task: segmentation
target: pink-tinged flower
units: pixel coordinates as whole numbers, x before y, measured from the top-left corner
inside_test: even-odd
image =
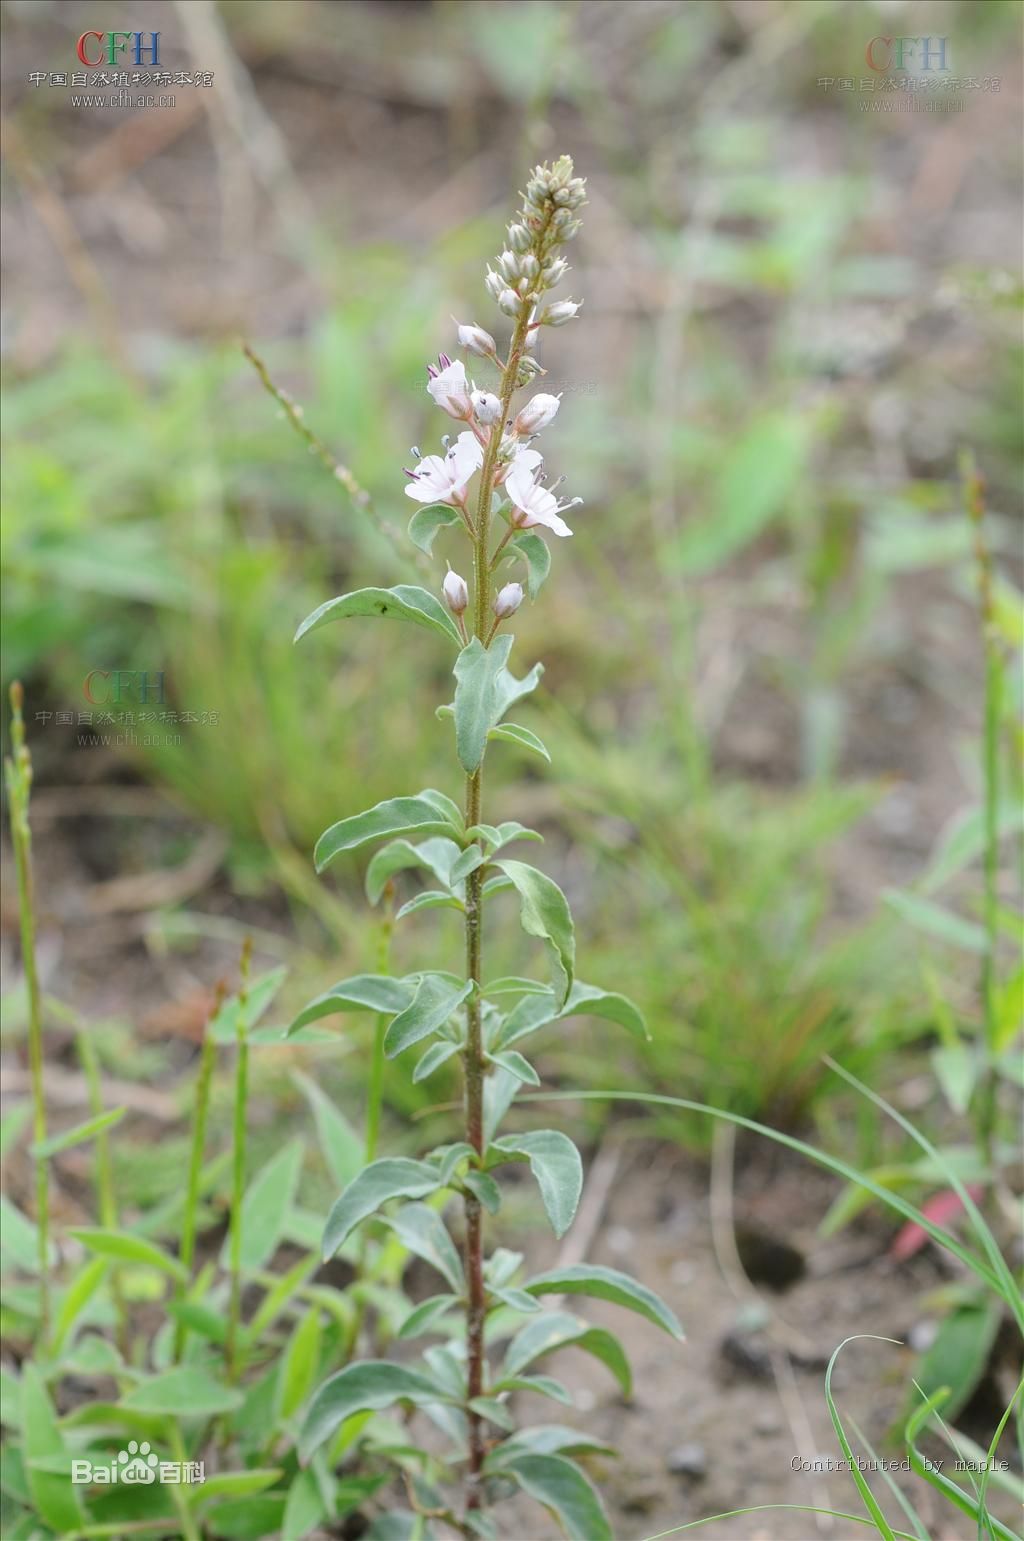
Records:
[[[434,455],[424,457],[414,470],[406,469],[406,473],[411,479],[405,489],[407,495],[424,504],[436,503],[461,504],[466,486],[474,473],[482,465],[483,451],[473,433],[463,432],[443,457]]]
[[[443,593],[449,609],[457,616],[463,615],[469,603],[468,587],[465,579],[449,568],[443,583]]]
[[[515,419],[513,432],[525,437],[541,431],[553,421],[559,409],[560,397],[551,394],[539,393],[526,403]]]
[[[517,611],[523,600],[523,589],[520,583],[513,581],[503,586],[496,596],[493,607],[495,616],[500,620],[507,618]]]
[[[435,403],[450,416],[458,420],[468,420],[472,414],[469,385],[463,363],[459,361],[452,362],[444,353],[439,358],[439,369],[432,365],[428,366],[428,391]]]
[[[516,527],[524,529],[540,525],[544,526],[560,537],[570,536],[573,532],[560,517],[561,512],[581,500],[575,499],[565,503],[559,503],[554,494],[535,480],[535,472],[515,463],[506,480],[505,487],[512,503],[520,515],[512,521]]]

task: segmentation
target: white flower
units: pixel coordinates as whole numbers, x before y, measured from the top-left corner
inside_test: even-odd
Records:
[[[406,474],[412,479],[405,489],[407,495],[424,504],[437,503],[458,504],[462,502],[466,485],[483,460],[483,451],[474,434],[468,431],[460,434],[444,457],[433,455],[424,457],[414,470],[406,469]]]
[[[468,420],[472,412],[469,388],[464,366],[461,361],[452,362],[444,353],[439,358],[439,369],[432,365],[428,366],[428,391],[435,403],[453,418],[460,420]]]
[[[545,309],[540,318],[540,324],[554,326],[559,326],[565,324],[577,315],[582,303],[569,300],[556,302]]]
[[[498,397],[492,393],[474,389],[470,397],[476,421],[485,426],[495,422],[501,416],[501,403]]]
[[[553,421],[559,409],[560,396],[541,393],[532,398],[521,410],[515,420],[513,431],[522,436],[529,436],[542,430]]]
[[[505,486],[511,501],[522,517],[512,520],[517,528],[528,528],[539,525],[547,526],[556,536],[567,537],[573,533],[560,517],[560,513],[578,500],[560,504],[553,494],[534,479],[535,472],[516,462],[506,480]]]
[[[523,587],[517,582],[510,582],[502,587],[494,601],[494,614],[499,620],[504,619],[514,614],[521,604],[523,599]]]
[[[456,321],[459,345],[474,354],[483,357],[493,357],[496,352],[496,344],[494,338],[484,329],[475,323],[460,323]]]
[[[452,613],[458,616],[462,615],[466,609],[469,601],[468,588],[466,582],[460,575],[449,569],[443,583],[443,593],[448,606]]]

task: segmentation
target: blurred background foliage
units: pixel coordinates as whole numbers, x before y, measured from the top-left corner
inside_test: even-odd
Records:
[[[537,824],[578,919],[584,976],[629,992],[648,1010],[654,1043],[623,1066],[621,1045],[591,1023],[550,1055],[567,1080],[645,1084],[791,1124],[826,1092],[825,1051],[871,1080],[881,1058],[933,1031],[912,934],[879,901],[886,886],[911,882],[976,781],[980,645],[955,456],[969,441],[988,475],[992,542],[1010,575],[1019,546],[1020,368],[1018,8],[993,0],[923,5],[800,0],[603,3],[171,4],[5,4],[9,106],[7,339],[3,422],[5,678],[22,677],[41,786],[154,784],[189,818],[175,823],[64,821],[58,833],[85,855],[44,863],[46,906],[67,917],[101,842],[103,877],[176,866],[211,825],[227,837],[212,891],[149,906],[130,936],[105,943],[113,970],[126,949],[174,950],[182,977],[208,987],[243,931],[292,937],[293,998],[375,962],[377,921],[366,919],[355,863],[318,883],[308,853],[328,822],[421,784],[451,790],[444,659],[389,628],[330,631],[293,651],[295,623],[332,592],[411,577],[401,466],[412,443],[432,453],[442,429],[423,389],[425,361],[453,341],[450,315],[494,324],[480,280],[530,159],[568,149],[592,186],[571,292],[586,297],[582,323],[557,332],[540,357],[564,403],[546,450],[585,502],[540,603],[516,625],[519,657],[545,659],[545,685],[522,714],[553,750],[550,770],[509,750],[490,772],[493,814]],[[140,144],[115,117],[70,108],[66,90],[27,87],[28,70],[67,68],[78,31],[97,25],[160,29],[169,66],[215,69],[213,91],[178,91],[177,123]],[[880,115],[835,81],[861,77],[869,37],[944,33],[959,76],[1001,77],[1000,89],[967,89],[963,115]],[[164,671],[169,707],[217,717],[114,746],[33,712],[80,711],[90,669]],[[239,352],[246,336],[373,501],[372,519],[296,437]],[[420,962],[433,934],[413,919],[394,943],[400,966]],[[970,1013],[974,983],[950,954],[948,989]],[[495,970],[519,966],[518,940],[494,940]],[[396,1078],[390,1094],[406,1113],[427,1095]],[[119,1014],[138,1010],[128,969]],[[999,578],[1011,632],[1015,592]]]

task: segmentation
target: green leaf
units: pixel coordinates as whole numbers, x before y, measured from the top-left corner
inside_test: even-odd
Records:
[[[524,696],[534,691],[542,678],[544,671],[544,665],[538,662],[522,679],[517,678],[507,670],[502,671],[497,680],[497,716],[494,721],[499,721],[513,704]]]
[[[508,1406],[495,1397],[481,1396],[470,1399],[468,1406],[481,1417],[486,1419],[506,1431],[513,1431],[516,1426],[515,1420]]]
[[[461,833],[461,826],[440,800],[442,795],[428,790],[415,796],[388,799],[361,813],[342,820],[329,828],[318,840],[314,854],[316,870],[321,873],[337,855],[374,839],[415,832],[451,835]]]
[[[281,1534],[281,1541],[301,1541],[318,1527],[327,1514],[322,1488],[315,1472],[311,1467],[297,1472],[289,1488]]]
[[[676,1316],[651,1290],[620,1271],[599,1265],[575,1265],[561,1269],[557,1268],[536,1276],[522,1287],[532,1295],[552,1294],[580,1294],[606,1300],[637,1312],[679,1340],[684,1341],[684,1334]]]
[[[186,1271],[180,1262],[153,1243],[121,1230],[98,1228],[74,1228],[68,1233],[97,1255],[115,1260],[153,1267],[183,1282],[187,1279]]]
[[[461,1304],[458,1295],[447,1293],[431,1297],[417,1305],[402,1322],[398,1329],[397,1337],[402,1340],[425,1334],[435,1329],[438,1323]]]
[[[550,569],[551,561],[550,550],[545,540],[537,534],[527,531],[514,536],[509,542],[509,549],[518,553],[524,558],[527,568],[527,586],[530,599],[535,601]]]
[[[50,1473],[37,1464],[54,1457],[70,1460],[43,1378],[29,1359],[24,1363],[21,1384],[21,1421],[26,1478],[33,1503],[43,1521],[60,1534],[77,1529],[82,1523],[82,1514],[76,1490],[65,1475]]]
[[[54,1353],[59,1352],[70,1330],[104,1279],[108,1270],[108,1261],[98,1256],[89,1262],[76,1273],[61,1302],[54,1326],[53,1339]]]
[[[471,1169],[464,1174],[462,1180],[463,1186],[476,1196],[488,1211],[493,1215],[498,1213],[501,1205],[501,1192],[499,1186],[489,1174],[478,1170]]]
[[[452,894],[437,890],[428,890],[420,893],[402,905],[394,916],[396,921],[419,911],[440,908],[449,908],[461,911],[465,908],[460,900]]]
[[[490,1061],[506,1070],[524,1084],[540,1085],[540,1079],[535,1069],[523,1055],[515,1050],[494,1051],[487,1056]]]
[[[971,952],[984,953],[987,949],[987,938],[983,928],[920,896],[902,890],[886,889],[882,896],[889,907],[914,927],[923,931],[940,941]]]
[[[384,1041],[385,1054],[390,1058],[394,1058],[406,1049],[444,1026],[454,1011],[472,992],[474,986],[471,980],[455,984],[439,974],[424,974],[421,978],[412,1002],[389,1025]]]
[[[103,1113],[31,1147],[31,1154],[37,1159],[47,1158],[90,1139],[119,1122],[127,1111],[124,1106]]]
[[[392,1015],[403,1010],[413,999],[416,987],[409,982],[382,975],[360,975],[340,982],[308,1004],[294,1019],[287,1030],[288,1037],[310,1023],[329,1015],[353,1011],[365,1010],[380,1014]]]
[[[236,1499],[261,1492],[273,1486],[284,1475],[283,1468],[254,1468],[244,1470],[221,1472],[205,1477],[201,1485],[190,1486],[185,1489],[186,1501],[195,1508],[211,1499],[229,1497]]]
[[[0,1194],[0,1250],[23,1271],[32,1274],[39,1273],[39,1244],[37,1227],[4,1195]]]
[[[296,1412],[311,1390],[319,1363],[321,1340],[320,1310],[314,1305],[296,1325],[281,1359],[278,1381],[278,1419],[287,1420]]]
[[[343,1186],[350,1182],[362,1167],[364,1160],[364,1144],[332,1100],[316,1081],[299,1072],[292,1072],[292,1079],[303,1092],[310,1104],[315,1120],[319,1145],[326,1164],[335,1181]]]
[[[570,1541],[615,1541],[598,1494],[578,1467],[562,1455],[522,1453],[518,1450],[501,1462],[501,1471],[511,1473],[523,1489],[552,1513]]]
[[[404,839],[394,840],[377,852],[368,865],[365,882],[366,892],[371,904],[377,904],[390,877],[397,872],[417,867],[426,867],[444,887],[451,887],[450,871],[454,863],[462,854],[461,848],[455,841],[442,837],[435,837],[415,845]]]
[[[509,741],[538,755],[550,763],[552,757],[541,739],[534,733],[518,724],[504,723],[493,727],[488,734],[489,739]]]
[[[540,1356],[566,1347],[575,1346],[599,1359],[611,1370],[626,1397],[631,1395],[632,1388],[630,1367],[621,1343],[613,1334],[568,1313],[552,1312],[536,1316],[522,1327],[508,1345],[504,1356],[503,1374],[517,1376]]]
[[[408,526],[408,534],[413,544],[419,549],[427,554],[431,554],[434,540],[440,530],[460,522],[460,515],[448,504],[435,504],[419,508],[413,515]]]
[[[548,1217],[557,1237],[564,1234],[574,1218],[582,1189],[583,1175],[582,1161],[573,1142],[561,1132],[551,1129],[499,1137],[489,1149],[527,1158],[539,1187]]]
[[[566,1001],[558,1015],[560,1020],[575,1015],[589,1015],[605,1019],[623,1027],[633,1035],[645,1041],[650,1041],[650,1034],[642,1014],[632,1001],[620,994],[603,990],[577,980],[573,984]]]
[[[512,1438],[498,1446],[487,1459],[486,1469],[490,1471],[499,1469],[503,1460],[521,1450],[531,1453],[544,1454],[585,1454],[590,1453],[610,1455],[615,1453],[613,1448],[579,1430],[559,1425],[534,1425],[529,1428],[519,1430]]]
[[[525,1391],[548,1397],[565,1405],[572,1406],[572,1397],[566,1387],[553,1377],[541,1375],[531,1376],[505,1376],[495,1383],[493,1388],[495,1392]]]
[[[483,994],[488,998],[505,994],[543,996],[551,996],[550,987],[532,979],[520,976],[502,976],[490,982],[484,987]]]
[[[303,1160],[303,1144],[297,1138],[285,1146],[260,1170],[247,1189],[242,1200],[240,1220],[241,1238],[241,1268],[248,1273],[262,1269],[276,1251],[293,1203]],[[225,1239],[223,1261],[226,1265],[230,1241]]]
[[[323,1257],[325,1261],[334,1255],[357,1224],[379,1209],[382,1204],[393,1198],[423,1198],[440,1187],[437,1169],[425,1162],[399,1158],[384,1158],[368,1165],[344,1191],[330,1211],[324,1232]]]
[[[921,881],[920,887],[923,893],[932,893],[981,855],[986,842],[985,814],[983,808],[971,808],[960,813],[946,828],[934,853],[928,870]],[[998,837],[1020,832],[1024,821],[1024,811],[1010,802],[998,809],[996,825]]]
[[[487,849],[488,859],[506,845],[520,839],[543,843],[543,838],[538,832],[515,821],[505,821],[500,825],[476,824],[465,833],[468,839],[482,839]]]
[[[450,869],[450,879],[452,883],[462,881],[480,866],[486,858],[483,850],[478,845],[474,844],[461,853]]]
[[[445,1062],[460,1051],[460,1044],[453,1041],[443,1040],[429,1046],[415,1067],[412,1077],[413,1084],[418,1084],[428,1077]]]
[[[356,616],[374,616],[403,619],[439,633],[461,647],[461,638],[453,619],[440,601],[428,591],[416,585],[400,585],[392,589],[366,588],[327,601],[310,614],[300,625],[295,635],[295,642],[330,621]]]
[[[225,1541],[262,1541],[265,1537],[278,1535],[285,1512],[285,1495],[276,1493],[259,1495],[244,1499],[231,1499],[215,1504],[204,1516],[204,1523],[213,1535]]]
[[[173,1319],[213,1343],[222,1344],[226,1341],[227,1331],[224,1315],[196,1301],[186,1300],[170,1301],[167,1309]]]
[[[28,1099],[21,1102],[13,1104],[0,1120],[0,1162],[4,1161],[17,1141],[31,1114],[32,1107]]]
[[[348,1366],[326,1381],[315,1394],[305,1415],[298,1442],[299,1460],[305,1464],[316,1449],[326,1440],[354,1413],[365,1411],[380,1411],[399,1402],[409,1402],[417,1406],[451,1400],[425,1375],[402,1366],[382,1361],[362,1361]]]
[[[385,1218],[385,1222],[409,1251],[422,1258],[438,1271],[459,1295],[465,1290],[465,1278],[462,1264],[457,1248],[438,1213],[425,1204],[413,1203],[404,1206],[392,1215]]]
[[[541,938],[548,944],[553,966],[555,995],[560,1007],[564,1005],[573,982],[575,959],[575,939],[572,919],[566,899],[558,885],[536,868],[517,861],[506,859],[496,864],[519,892],[521,902],[520,921],[525,933]]]
[[[498,637],[488,649],[477,636],[461,651],[454,667],[454,674],[457,682],[454,701],[457,755],[461,764],[468,774],[476,773],[482,761],[489,731],[500,719],[498,679],[506,664],[514,639],[512,634],[507,633]]]
[[[931,1345],[920,1358],[914,1376],[916,1387],[908,1404],[907,1417],[919,1403],[918,1391],[927,1399],[942,1388],[947,1388],[950,1394],[948,1402],[943,1404],[943,1417],[954,1421],[972,1395],[985,1372],[1001,1316],[1001,1308],[998,1299],[980,1305],[972,1304],[959,1307],[944,1318]]]
[[[154,1415],[201,1419],[232,1411],[242,1405],[243,1395],[240,1391],[217,1380],[208,1371],[197,1366],[183,1366],[159,1374],[136,1385],[121,1399],[120,1406],[128,1410]]]

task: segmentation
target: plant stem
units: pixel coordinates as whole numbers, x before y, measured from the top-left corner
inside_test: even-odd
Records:
[[[101,1225],[112,1230],[118,1227],[118,1217],[108,1134],[104,1129],[96,1137],[94,1161],[98,1211]],[[80,1026],[76,1034],[76,1045],[89,1093],[90,1111],[97,1117],[104,1112],[100,1068],[95,1048],[85,1028]],[[130,1338],[129,1321],[118,1269],[115,1263],[111,1276],[111,1292],[117,1320],[117,1341],[123,1357],[129,1359]]]
[[[385,1064],[384,1036],[390,1019],[386,1013],[376,1017],[368,1094],[365,1140],[366,1144],[365,1157],[367,1165],[375,1159],[378,1141],[383,1094],[383,1081]],[[388,880],[382,897],[385,908],[380,930],[377,962],[379,974],[389,974],[391,943],[394,925],[392,904],[394,891],[394,884]]]
[[[484,1154],[483,1100],[484,1070],[480,989],[482,985],[482,902],[483,866],[467,876],[465,930],[467,977],[477,986],[467,1003],[467,1040],[464,1055],[464,1098],[465,1138],[479,1158]],[[529,319],[525,308],[515,329],[502,382],[499,417],[494,424],[484,456],[475,524],[474,555],[474,635],[483,642],[489,629],[491,566],[488,547],[492,494],[497,458],[518,376]],[[475,1194],[464,1194],[465,1230],[467,1377],[467,1404],[484,1393],[486,1294],[483,1273],[483,1230],[481,1204]],[[466,1511],[483,1508],[482,1471],[486,1451],[484,1421],[467,1405],[468,1436],[470,1457],[466,1491]],[[467,828],[482,822],[482,768],[466,778],[465,803]]]
[[[241,1300],[241,1215],[245,1175],[246,1135],[246,1110],[248,1087],[248,1042],[245,1016],[252,945],[248,938],[243,946],[241,965],[241,981],[236,1029],[237,1053],[233,1129],[233,1174],[230,1222],[230,1289],[226,1347],[226,1356],[229,1379],[236,1380],[239,1370],[239,1331]]]
[[[970,452],[960,457],[965,500],[973,530],[985,664],[983,721],[984,923],[986,943],[982,959],[980,984],[985,1030],[985,1055],[976,1095],[975,1115],[979,1141],[986,1156],[991,1160],[996,1109],[996,1074],[994,1062],[997,1046],[995,958],[998,936],[998,872],[999,738],[1003,683],[1003,663],[995,630],[991,554],[984,535],[985,484]]]
[[[179,1256],[189,1278],[192,1274],[197,1228],[197,1218],[212,1076],[216,1057],[216,1043],[206,1022],[204,1032],[195,1095],[195,1107],[185,1205],[183,1217]],[[188,1329],[182,1321],[176,1327],[173,1350],[173,1361],[178,1364],[183,1353]],[[211,1019],[216,1016],[222,1004],[225,992],[223,984],[218,985]],[[187,1284],[182,1286],[180,1298],[185,1294]]]
[[[28,811],[32,776],[31,758],[26,745],[22,715],[23,689],[18,681],[10,686],[12,755],[4,764],[9,796],[9,815],[17,878],[21,947],[28,1005],[28,1041],[33,1107],[33,1138],[36,1145],[46,1141],[47,1127],[43,1080],[42,1011],[35,950],[34,888]],[[39,1333],[42,1345],[48,1343],[51,1317],[49,1271],[49,1173],[47,1157],[35,1157],[36,1215],[41,1312]]]

